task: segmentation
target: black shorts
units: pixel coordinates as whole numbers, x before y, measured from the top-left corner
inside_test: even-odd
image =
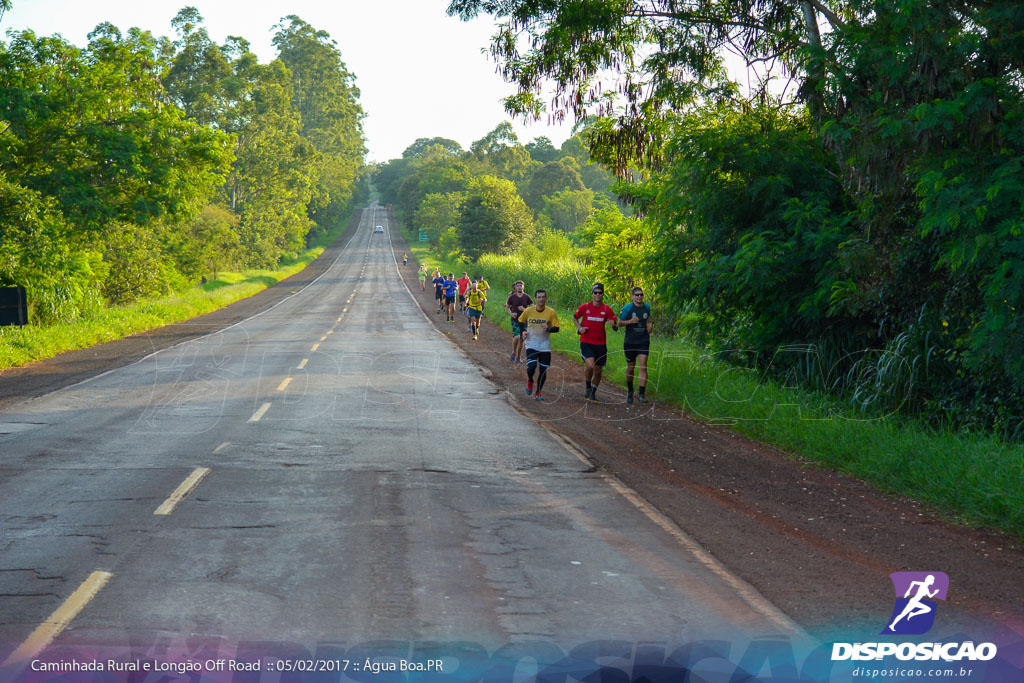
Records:
[[[534,364],[538,364],[544,368],[550,367],[551,359],[552,355],[550,351],[540,351],[526,347],[526,355],[527,365]]]
[[[443,296],[443,290],[435,290],[435,299],[439,301],[442,300]]]
[[[465,303],[466,300],[465,295],[461,294],[459,295],[458,296],[458,300],[460,304],[463,303]]]
[[[455,300],[455,296],[447,296],[446,294],[445,299],[445,304],[447,305],[451,304],[454,304]]]
[[[588,358],[594,358],[596,366],[605,366],[607,363],[607,345],[598,345],[581,342],[580,347],[581,357],[585,360]]]
[[[649,345],[631,345],[624,347],[624,352],[627,363],[634,363],[639,355],[649,355]]]

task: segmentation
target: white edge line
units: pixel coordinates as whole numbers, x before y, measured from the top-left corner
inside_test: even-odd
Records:
[[[218,334],[252,320],[268,312],[297,295],[326,275],[337,263],[348,249],[351,243],[361,231],[357,227],[354,233],[340,250],[338,255],[329,267],[320,275],[300,289],[282,299],[268,308],[226,327],[198,336],[152,352],[126,365],[111,369],[99,374],[34,398],[29,400],[37,400],[56,393],[74,388],[101,378],[116,371],[141,363],[156,355],[170,350],[182,345],[194,342]]]
[[[631,503],[649,519],[669,534],[704,566],[734,589],[740,598],[758,613],[776,623],[779,627],[795,636],[805,638],[809,637],[802,627],[768,600],[753,586],[732,572],[672,520],[655,508],[638,493],[612,474],[602,469],[600,475],[615,491]],[[560,445],[590,467],[597,469],[596,464],[574,442],[524,411],[514,401],[508,400],[509,405],[549,433]]]
[[[685,548],[702,564],[732,587],[746,603],[759,613],[777,624],[783,629],[796,635],[806,637],[806,632],[794,621],[769,601],[747,582],[732,573],[719,561],[670,519],[645,501],[642,497],[611,474],[602,471],[602,478],[653,522],[668,533]],[[509,405],[545,430],[564,448],[590,467],[595,467],[595,463],[564,437],[520,408],[513,400],[508,400]],[[404,286],[425,319],[433,325],[433,320],[420,308],[399,270],[399,280]],[[450,344],[469,358],[453,340],[449,339]]]

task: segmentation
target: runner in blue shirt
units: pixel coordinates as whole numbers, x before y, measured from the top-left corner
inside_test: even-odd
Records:
[[[444,283],[445,308],[447,313],[446,322],[454,322],[455,302],[458,286],[454,273],[450,273]]]
[[[443,311],[443,295],[445,279],[435,267],[434,276],[432,280],[434,287],[435,295],[435,299],[437,302],[438,308],[436,312],[439,314]]]
[[[639,392],[638,401],[643,404],[646,400],[645,394],[648,377],[647,364],[650,345],[650,333],[653,326],[650,306],[644,302],[644,294],[642,288],[636,286],[631,293],[632,302],[624,306],[618,316],[620,325],[625,328],[624,343],[624,351],[627,363],[626,371],[627,391],[627,404],[633,403],[634,393],[634,369],[639,364]]]

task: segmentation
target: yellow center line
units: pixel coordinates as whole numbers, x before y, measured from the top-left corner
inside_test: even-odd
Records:
[[[333,327],[327,331],[326,335],[331,335],[333,332],[335,328]]]
[[[311,351],[315,351],[319,348],[320,344],[319,343],[315,343],[311,348]]]
[[[271,406],[271,402],[264,402],[260,407],[253,415],[253,416],[249,418],[249,422],[258,422]]]
[[[194,470],[154,512],[155,515],[169,515],[176,507],[191,491],[195,489],[205,476],[210,472],[209,468],[200,467]]]
[[[347,313],[348,308],[346,307],[344,307],[343,310],[343,314],[346,313]]]
[[[94,571],[89,576],[48,619],[38,626],[30,635],[0,666],[4,666],[34,658],[48,646],[70,623],[74,618],[97,594],[113,575],[107,571]]]
[[[308,359],[303,359],[299,364],[296,369],[303,369],[306,365],[308,361]]]
[[[327,335],[325,335],[321,337],[319,341],[325,341],[327,339]]]
[[[213,452],[214,454],[218,452],[229,445],[230,445],[230,442],[222,442]]]
[[[277,388],[277,391],[283,391],[292,380],[292,377],[286,377]]]

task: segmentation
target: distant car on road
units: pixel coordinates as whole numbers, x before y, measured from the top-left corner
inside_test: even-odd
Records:
[[[377,233],[382,233],[385,231],[384,230],[383,226],[379,225],[378,224],[375,228],[374,232]]]

